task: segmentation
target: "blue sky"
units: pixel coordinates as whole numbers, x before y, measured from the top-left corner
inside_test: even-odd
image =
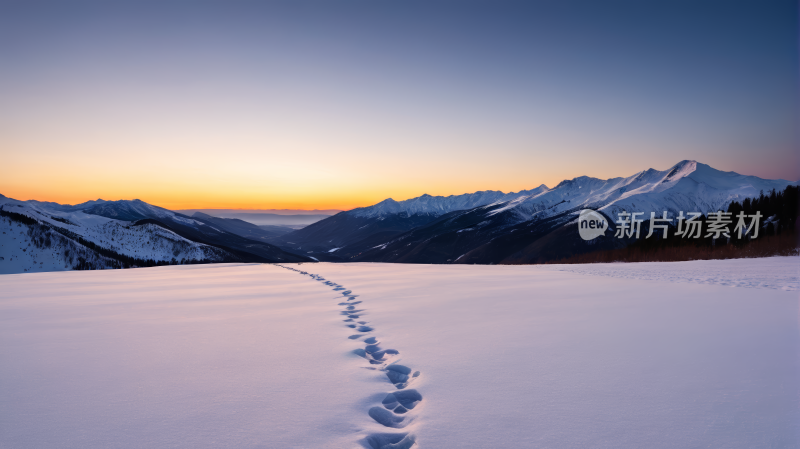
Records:
[[[387,197],[403,199],[424,193],[449,195],[479,190],[521,190],[582,175],[604,178],[629,175],[647,168],[665,169],[683,159],[694,159],[717,168],[769,178],[800,179],[798,151],[798,8],[796,2],[669,1],[457,2],[42,2],[0,2],[0,54],[4,62],[0,77],[0,150],[9,173],[0,180],[0,193],[17,198],[76,202],[99,197],[110,199],[138,197],[167,207],[346,208],[370,204]]]

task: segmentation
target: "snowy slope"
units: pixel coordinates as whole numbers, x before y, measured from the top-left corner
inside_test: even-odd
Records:
[[[177,222],[192,226],[204,226],[203,222],[191,218],[156,206],[151,205],[135,198],[134,200],[107,201],[81,210],[86,213],[127,221],[133,221],[150,218],[165,220],[168,222]]]
[[[294,262],[311,260],[282,250],[257,238],[249,238],[214,226],[213,220],[194,219],[137,200],[127,201],[93,201],[73,206],[44,202],[16,200],[2,196],[0,200],[0,207],[5,212],[30,218],[34,223],[21,222],[10,216],[0,217],[0,242],[0,273],[12,273],[74,269],[100,269],[134,265],[139,266],[157,263],[228,262],[254,261],[259,262]],[[255,234],[270,234],[254,225],[249,225]],[[122,262],[126,258],[136,259]]]
[[[741,261],[764,281],[743,288],[708,283],[718,278],[725,285],[731,261],[675,263],[637,271],[647,277],[661,271],[660,280],[624,279],[559,271],[560,267],[354,264],[331,264],[275,265],[184,266],[95,272],[43,273],[0,276],[0,382],[7,393],[0,422],[0,447],[146,447],[393,448],[669,448],[684,447],[743,448],[800,446],[800,335],[797,292],[783,288],[795,282],[800,257]],[[411,384],[398,390],[389,366],[411,367]],[[404,400],[411,408],[401,414],[397,392],[416,390],[419,400]],[[370,337],[383,349],[397,349],[376,364]]]
[[[221,226],[218,220],[213,217],[204,218],[197,215],[190,217],[136,200],[119,200],[114,202],[109,201],[84,209],[85,213],[126,221],[147,220],[155,224],[164,226],[189,240],[222,248],[231,253],[236,255],[235,261],[258,262],[302,262],[312,260],[305,257],[285,251],[251,234],[265,234],[263,230],[257,228],[248,235],[243,236],[240,232],[234,232],[228,224]]]
[[[65,256],[63,251],[69,248],[66,244],[56,245],[56,250],[44,249],[32,245],[32,240],[28,234],[28,227],[14,223],[4,217],[0,217],[0,274],[31,272],[72,270],[75,261]]]
[[[67,235],[51,230],[57,228],[75,234],[96,245],[122,255],[138,259],[158,261],[202,260],[223,261],[233,256],[218,248],[188,240],[165,228],[151,224],[135,226],[128,222],[111,219],[78,211],[64,211],[65,208],[53,207],[52,203],[24,202],[4,197],[0,199],[0,206],[5,211],[24,215],[50,227],[32,226],[15,221],[8,217],[0,217],[0,273],[16,273],[36,271],[56,271],[73,269],[80,258],[92,261],[99,267],[112,267],[110,261]]]

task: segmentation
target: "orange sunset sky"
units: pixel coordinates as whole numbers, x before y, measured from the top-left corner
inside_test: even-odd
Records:
[[[479,2],[455,10],[444,3],[399,7],[361,2],[306,8],[287,2],[243,3],[234,8],[214,3],[154,6],[143,3],[33,6],[12,1],[0,8],[0,56],[3,62],[0,102],[0,194],[21,200],[33,199],[73,204],[95,199],[139,199],[165,208],[346,209],[373,204],[389,197],[399,201],[424,194],[447,195],[486,190],[519,191],[584,175],[602,178],[628,176],[649,168],[663,170],[686,158],[720,169],[768,178],[800,179],[798,140],[798,57],[796,19],[789,2],[721,14],[715,8],[684,10],[679,5],[652,7],[629,6],[612,12],[602,7],[562,8],[555,2],[517,2],[498,9]]]

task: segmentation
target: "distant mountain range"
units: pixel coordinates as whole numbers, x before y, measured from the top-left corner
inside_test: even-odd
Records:
[[[210,215],[225,218],[232,218],[228,215],[242,215],[259,214],[282,215],[317,215],[330,216],[343,211],[339,209],[251,209],[185,209],[181,210],[172,210],[185,215],[192,215],[196,212],[201,212]]]
[[[211,209],[188,209],[186,210],[175,210],[174,212],[189,216],[193,216],[198,213],[213,217],[237,219],[261,226],[281,226],[291,228],[298,229],[329,217],[341,211],[339,210],[315,210],[311,211],[293,210],[278,210],[274,211],[260,210],[245,210]]]
[[[618,244],[610,236],[586,243],[577,238],[577,232],[568,232],[567,224],[574,223],[580,210],[587,208],[599,210],[613,222],[621,210],[650,213],[667,211],[673,217],[680,211],[707,213],[726,208],[731,201],[758,196],[761,191],[782,190],[788,185],[797,183],[784,180],[769,180],[717,170],[695,161],[683,161],[664,171],[649,169],[625,178],[600,179],[583,176],[563,181],[551,189],[543,185],[533,190],[510,193],[490,191],[447,197],[425,195],[405,201],[385,200],[375,205],[341,213],[270,241],[289,251],[302,252],[320,260],[339,261],[367,261],[425,263],[528,263],[544,261]]]
[[[574,224],[581,209],[590,208],[602,212],[612,224],[620,211],[669,213],[673,217],[680,211],[706,213],[725,209],[729,203],[798,183],[781,180],[769,180],[722,171],[694,161],[683,161],[664,171],[649,169],[625,178],[600,179],[583,176],[561,182],[551,189],[543,185],[531,190],[512,193],[486,191],[445,197],[425,195],[404,201],[385,200],[372,206],[341,212],[318,220],[312,215],[304,215],[311,224],[296,230],[283,225],[259,225],[239,218],[214,216],[196,210],[191,216],[157,207],[138,200],[105,201],[99,200],[73,205],[34,201],[19,201],[0,196],[0,273],[136,266],[198,262],[269,262],[359,261],[419,263],[536,263],[599,249],[618,247],[629,242],[613,239],[613,232],[588,242],[580,239]]]

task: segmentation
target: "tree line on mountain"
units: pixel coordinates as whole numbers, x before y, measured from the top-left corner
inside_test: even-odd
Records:
[[[798,223],[800,212],[800,186],[789,186],[783,191],[773,190],[767,193],[761,192],[758,197],[730,203],[726,211],[730,213],[731,222],[724,227],[729,237],[714,238],[706,233],[710,219],[709,215],[702,215],[698,218],[704,231],[700,238],[686,238],[675,234],[677,230],[676,226],[670,225],[665,239],[661,231],[656,231],[653,237],[636,239],[626,247],[585,253],[550,261],[547,263],[584,263],[674,261],[741,258],[797,255],[800,251]],[[737,218],[740,212],[750,217],[760,212],[760,229],[757,237],[753,238],[754,231],[740,239],[736,230]],[[641,234],[646,235],[646,227]]]

